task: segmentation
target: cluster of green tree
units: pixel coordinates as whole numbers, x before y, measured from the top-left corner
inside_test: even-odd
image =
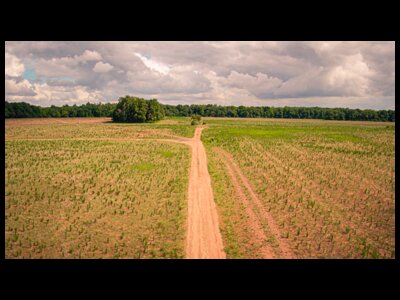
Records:
[[[164,118],[165,115],[163,105],[160,104],[156,99],[146,100],[142,98],[132,97],[130,96],[120,97],[117,106],[112,115],[113,121],[116,122],[142,123],[147,122],[154,122]]]
[[[209,104],[207,105],[164,105],[165,112],[166,116],[190,116],[194,114],[206,117],[235,117],[258,118],[282,118],[305,119],[345,120],[379,121],[395,121],[395,110],[375,110],[367,109],[363,110],[359,109],[339,108],[304,107],[268,107],[222,106]]]
[[[50,107],[45,107],[35,106],[24,102],[20,102],[10,103],[6,101],[5,104],[5,118],[34,118],[57,117],[111,117],[117,105],[118,104],[105,103],[107,104],[93,104],[89,103],[85,104],[79,106],[75,105],[72,106],[66,105],[59,107],[53,105]]]
[[[158,120],[164,116],[186,116],[199,115],[203,117],[236,117],[259,118],[285,118],[308,119],[345,120],[380,121],[395,121],[395,110],[381,110],[338,108],[304,107],[258,107],[205,105],[163,105],[158,103],[156,99],[148,100],[127,96],[119,99],[119,104],[113,104],[109,103],[103,104],[93,104],[89,103],[78,106],[76,105],[70,106],[66,105],[59,107],[54,106],[46,107],[35,106],[24,102],[19,102],[11,103],[5,102],[5,118],[12,118],[58,117],[113,117],[114,120],[120,122],[150,122]]]

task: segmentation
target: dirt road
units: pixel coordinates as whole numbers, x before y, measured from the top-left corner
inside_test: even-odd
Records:
[[[210,176],[208,172],[206,151],[200,139],[203,128],[197,127],[193,138],[176,137],[176,139],[155,139],[156,141],[182,143],[190,146],[192,150],[192,154],[190,172],[188,194],[188,212],[187,227],[186,250],[186,258],[194,259],[201,258],[218,259],[227,257],[223,249],[222,237],[220,232],[217,211],[213,196]]]
[[[208,172],[206,152],[200,138],[203,128],[197,127],[191,143],[192,149],[192,156],[189,182],[188,201],[188,226],[186,248],[186,258],[225,258],[226,256],[223,250],[223,246],[221,234],[219,228],[218,216],[212,190],[210,177]]]

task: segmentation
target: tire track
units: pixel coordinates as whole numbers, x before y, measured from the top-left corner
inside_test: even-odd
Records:
[[[231,179],[232,184],[233,184],[238,195],[244,205],[246,213],[249,218],[248,223],[251,230],[256,240],[258,247],[260,247],[260,251],[262,258],[274,258],[273,252],[270,246],[264,243],[267,239],[261,223],[252,209],[249,201],[244,193],[236,176],[235,175],[233,170],[230,164],[224,159],[223,160],[224,164],[226,168]],[[221,153],[221,157],[223,155],[220,150],[215,151]]]
[[[288,246],[286,242],[281,238],[281,234],[279,229],[269,212],[265,210],[264,206],[252,188],[250,183],[232,157],[231,154],[220,148],[215,148],[215,151],[221,155],[228,170],[228,172],[237,191],[239,195],[244,203],[252,224],[255,226],[253,228],[255,233],[258,238],[265,238],[265,233],[262,234],[258,232],[260,230],[261,222],[257,217],[250,205],[248,200],[241,189],[238,178],[240,179],[252,199],[254,204],[261,214],[267,220],[268,226],[271,232],[274,236],[283,255],[283,258],[294,258],[294,255]],[[264,251],[264,255],[268,254],[268,249]]]

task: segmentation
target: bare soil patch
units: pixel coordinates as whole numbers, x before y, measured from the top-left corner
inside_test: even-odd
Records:
[[[175,120],[162,120],[157,123],[159,124],[178,124],[179,122]]]

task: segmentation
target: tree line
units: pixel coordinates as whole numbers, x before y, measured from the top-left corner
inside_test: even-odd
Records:
[[[43,107],[32,105],[28,103],[22,102],[18,102],[10,103],[6,101],[5,104],[5,118],[36,118],[59,117],[111,117],[117,105],[109,103],[103,104],[101,103],[95,104],[88,103],[77,106],[77,105],[68,106],[70,105],[65,105],[58,107],[53,105],[49,107]]]
[[[303,119],[345,120],[378,121],[386,121],[395,122],[395,110],[383,110],[338,108],[304,107],[288,107],[248,106],[224,106],[208,104],[209,105],[164,105],[164,108],[166,116],[190,116],[194,114],[204,117],[228,117],[251,118],[280,118]]]
[[[220,117],[275,118],[310,119],[343,120],[382,121],[395,122],[395,110],[382,110],[338,108],[304,107],[270,107],[266,106],[262,107],[237,106],[203,105],[165,105],[158,103],[156,99],[150,100],[153,104],[147,115],[147,107],[138,101],[132,106],[126,104],[121,104],[121,97],[119,103],[94,104],[88,103],[79,106],[75,105],[71,106],[67,105],[59,106],[42,107],[33,105],[23,102],[5,102],[5,118],[26,118],[61,117],[112,117],[116,120],[118,119],[123,122],[128,122],[126,115],[117,112],[117,106],[120,105],[119,109],[133,107],[142,112],[133,117],[143,121],[154,121],[164,116],[184,116],[199,115],[203,117]]]

